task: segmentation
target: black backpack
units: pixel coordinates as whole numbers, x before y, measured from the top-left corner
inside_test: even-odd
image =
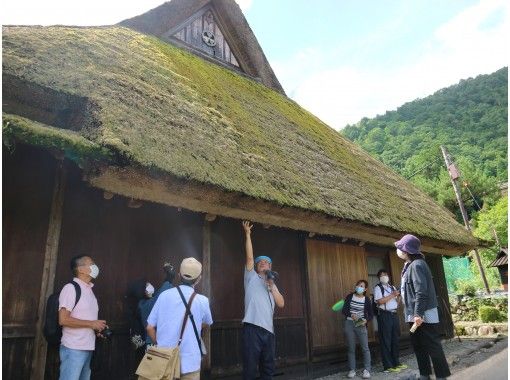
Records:
[[[60,293],[54,293],[49,296],[46,304],[45,315],[45,319],[43,332],[47,342],[51,345],[60,345],[62,334],[62,327],[59,323],[59,297]],[[78,283],[74,281],[70,282],[74,286],[76,293],[76,299],[72,311],[78,302],[81,296],[81,289]]]
[[[375,316],[379,315],[380,307],[379,309],[378,305],[374,299],[375,295],[376,294],[372,295],[372,307],[374,316]],[[375,286],[379,286],[381,290],[381,294],[383,298],[384,296],[384,288],[381,283],[379,283]],[[395,290],[395,287],[391,285],[389,285],[392,290]]]

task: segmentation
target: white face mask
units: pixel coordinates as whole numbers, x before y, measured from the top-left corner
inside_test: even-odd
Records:
[[[92,264],[91,266],[90,264],[90,270],[91,270],[89,274],[91,277],[95,279],[99,274],[99,268],[96,264]]]
[[[404,252],[397,248],[397,253],[398,257],[404,260],[406,259],[406,254]]]
[[[389,283],[389,276],[384,275],[380,277],[380,279],[381,283],[385,284]]]
[[[152,297],[155,291],[155,289],[152,284],[148,283],[147,282],[146,288],[146,290],[145,288],[148,297]]]

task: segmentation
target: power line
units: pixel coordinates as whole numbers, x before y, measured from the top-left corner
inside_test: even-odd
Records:
[[[432,162],[424,166],[410,175],[405,179],[410,179],[414,176],[422,171],[427,168],[438,162],[440,159],[441,161],[441,157],[438,158]]]

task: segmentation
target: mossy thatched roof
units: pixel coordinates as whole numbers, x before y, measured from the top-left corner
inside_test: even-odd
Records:
[[[42,87],[88,99],[94,106],[94,122],[75,132],[63,131],[64,137],[90,146],[86,153],[94,152],[115,166],[115,157],[121,157],[131,165],[167,173],[179,178],[193,181],[282,206],[316,212],[348,221],[377,226],[461,245],[473,245],[476,241],[454,219],[451,214],[418,189],[285,96],[256,82],[193,55],[160,40],[122,27],[81,28],[67,27],[3,27],[3,73]],[[3,134],[48,147],[52,143],[41,137],[56,133],[57,129],[39,124],[30,124],[29,120],[3,115],[12,127]]]

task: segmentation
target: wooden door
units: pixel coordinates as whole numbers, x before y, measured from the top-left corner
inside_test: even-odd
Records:
[[[344,345],[343,326],[343,317],[341,313],[332,311],[331,306],[337,301],[344,298],[347,294],[353,291],[353,287],[357,280],[367,278],[367,266],[365,252],[363,247],[342,244],[331,242],[307,239],[306,243],[307,257],[307,266],[309,286],[311,343],[313,351],[317,352],[340,345]]]

